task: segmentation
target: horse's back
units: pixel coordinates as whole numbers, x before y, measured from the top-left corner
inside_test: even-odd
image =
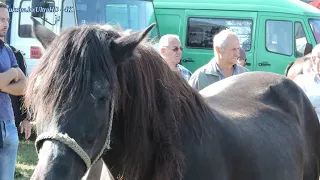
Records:
[[[205,98],[212,110],[220,127],[218,135],[222,140],[220,145],[223,151],[229,174],[230,179],[257,179],[261,180],[268,179],[300,180],[304,175],[304,180],[318,179],[319,164],[319,139],[320,135],[318,119],[309,100],[300,88],[292,81],[280,75],[264,72],[250,72],[225,79],[207,87],[200,92]]]

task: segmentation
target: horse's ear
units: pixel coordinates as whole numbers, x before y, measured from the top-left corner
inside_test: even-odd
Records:
[[[112,56],[115,62],[115,64],[118,64],[122,62],[132,55],[132,53],[137,46],[148,34],[153,28],[156,24],[154,23],[152,24],[144,30],[127,35],[119,38],[112,41],[110,45],[110,49],[112,53]]]
[[[30,17],[33,22],[33,32],[35,36],[40,42],[44,48],[45,49],[47,48],[57,35],[49,29],[44,26],[40,23],[33,17],[32,16]]]

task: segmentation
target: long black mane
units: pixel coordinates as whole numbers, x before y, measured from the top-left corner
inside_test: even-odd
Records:
[[[120,89],[120,97],[118,114],[118,118],[123,124],[124,139],[126,148],[124,163],[123,175],[124,179],[140,179],[139,175],[147,168],[148,161],[154,159],[155,173],[153,178],[158,180],[169,179],[177,175],[181,178],[185,167],[184,156],[182,152],[183,134],[188,133],[192,134],[195,139],[201,140],[201,137],[206,133],[204,129],[205,123],[203,120],[208,118],[211,113],[203,99],[181,76],[178,72],[174,72],[170,70],[161,57],[148,42],[142,42],[136,49],[132,59],[118,66],[117,72]]]

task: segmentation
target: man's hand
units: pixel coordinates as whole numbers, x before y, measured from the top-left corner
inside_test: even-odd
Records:
[[[20,128],[20,133],[24,133],[25,134],[25,138],[26,140],[29,139],[30,135],[31,137],[31,125],[30,120],[29,122],[26,118],[25,120],[21,121],[19,128]]]

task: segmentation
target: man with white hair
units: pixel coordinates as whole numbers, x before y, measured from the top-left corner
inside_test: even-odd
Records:
[[[184,79],[188,81],[191,75],[192,75],[190,71],[181,65],[179,63],[181,59],[182,53],[183,48],[182,48],[179,36],[172,34],[168,34],[161,37],[159,43],[159,48],[160,54],[167,64],[172,71],[179,71],[183,77]]]
[[[306,94],[313,105],[317,113],[319,120],[320,118],[320,76],[319,78],[320,72],[320,44],[317,44],[312,51],[311,56],[311,61],[312,65],[311,69],[309,73],[304,73],[300,75],[299,75],[294,79],[292,80],[298,85],[299,85]]]
[[[214,53],[215,57],[207,64],[195,71],[189,80],[189,84],[195,89],[199,91],[213,83],[214,83],[230,76],[242,73],[249,71],[240,65],[237,64],[237,61],[240,55],[239,52],[240,46],[240,42],[237,36],[233,31],[227,29],[223,30],[216,35],[213,40],[213,45]]]

